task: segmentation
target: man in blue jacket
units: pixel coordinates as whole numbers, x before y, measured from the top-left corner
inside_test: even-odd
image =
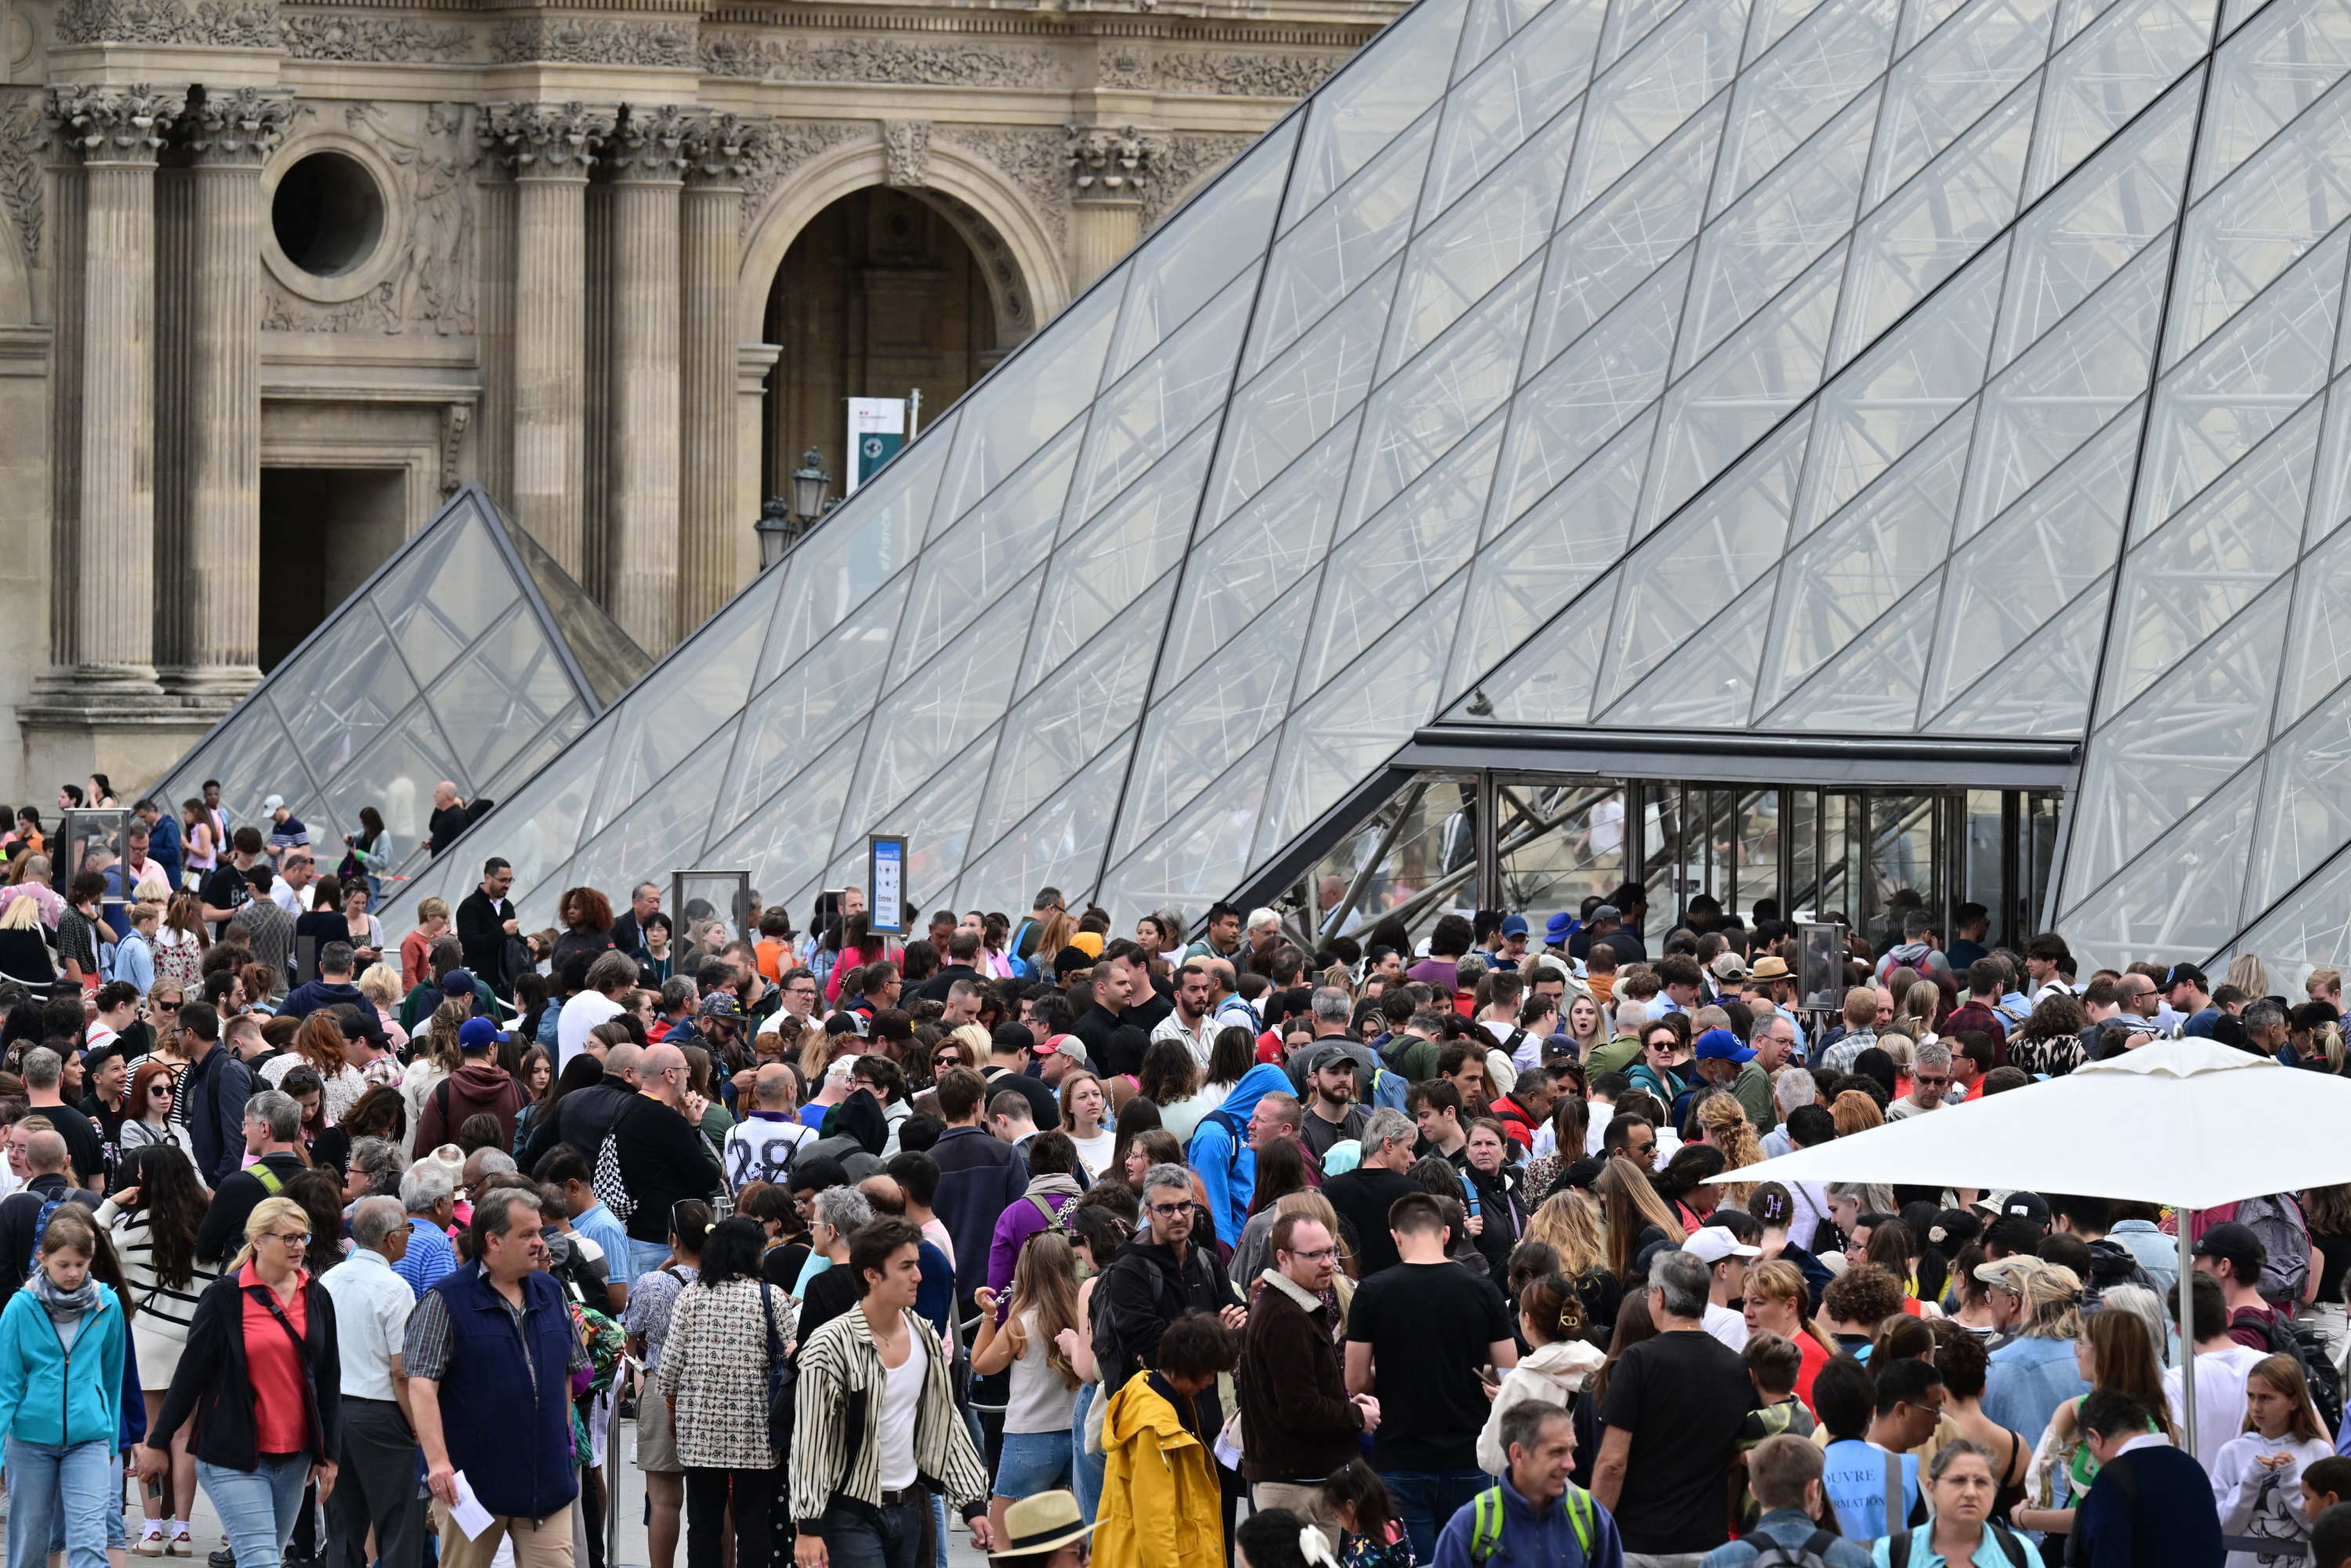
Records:
[[[1257,1063],[1249,1069],[1218,1107],[1201,1118],[1186,1150],[1186,1161],[1198,1176],[1207,1194],[1207,1212],[1214,1223],[1216,1239],[1230,1245],[1238,1241],[1254,1186],[1256,1155],[1248,1144],[1248,1125],[1259,1102],[1267,1093],[1290,1094],[1292,1086],[1286,1071],[1270,1063]]]
[[[448,1275],[416,1301],[401,1346],[415,1430],[425,1458],[429,1489],[444,1512],[439,1548],[442,1568],[490,1568],[502,1538],[513,1542],[517,1568],[572,1568],[572,1507],[580,1488],[571,1448],[570,1406],[575,1377],[591,1366],[547,1261],[538,1197],[528,1189],[500,1187],[485,1194],[472,1212],[475,1261]],[[458,1474],[491,1521],[471,1538],[445,1511],[456,1505]]]
[[[2095,1389],[2085,1396],[2078,1413],[2085,1441],[2100,1463],[2100,1470],[2077,1511],[2075,1525],[2089,1568],[2168,1568],[2175,1564],[2219,1563],[2223,1558],[2223,1539],[2209,1475],[2194,1457],[2178,1448],[2154,1427],[2154,1417],[2141,1402],[2116,1389]]]
[[[1456,1512],[1438,1535],[1434,1568],[1480,1568],[1499,1556],[1515,1564],[1539,1564],[1553,1568],[1624,1568],[1625,1553],[1614,1518],[1596,1500],[1571,1480],[1574,1447],[1573,1422],[1565,1407],[1539,1400],[1512,1406],[1502,1415],[1500,1435],[1510,1464],[1500,1482]]]
[[[987,1284],[990,1246],[998,1216],[1026,1192],[1029,1175],[1018,1149],[995,1138],[980,1123],[987,1085],[977,1071],[956,1067],[941,1076],[936,1086],[939,1112],[948,1126],[929,1152],[940,1173],[933,1209],[954,1240],[957,1300],[968,1316],[975,1291]]]
[[[183,1076],[180,1092],[186,1113],[197,1175],[211,1188],[241,1168],[246,1152],[245,1111],[253,1088],[249,1070],[219,1042],[219,1019],[212,1005],[193,999],[183,1004],[180,1016],[180,1046],[193,1064]]]

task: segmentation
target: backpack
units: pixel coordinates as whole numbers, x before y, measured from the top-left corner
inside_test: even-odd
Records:
[[[2264,1246],[2265,1257],[2258,1284],[2260,1294],[2273,1305],[2289,1311],[2300,1298],[2308,1278],[2310,1241],[2306,1224],[2296,1202],[2290,1195],[2281,1194],[2245,1199],[2236,1206],[2235,1220],[2249,1227]]]
[[[1375,1068],[1370,1089],[1370,1103],[1374,1109],[1405,1110],[1408,1088],[1401,1073]]]
[[[1498,1486],[1478,1493],[1471,1505],[1473,1515],[1469,1550],[1472,1562],[1482,1565],[1500,1549],[1505,1517],[1501,1489]],[[1589,1561],[1593,1539],[1593,1519],[1595,1506],[1590,1493],[1571,1480],[1562,1500],[1583,1555]]]
[[[1067,1238],[1070,1229],[1065,1222],[1065,1215],[1074,1209],[1074,1201],[1058,1212],[1048,1198],[1037,1194],[1024,1194],[1025,1200],[1036,1207],[1046,1223],[1040,1231],[1031,1234],[1052,1234]]]
[[[2328,1432],[2341,1430],[2343,1417],[2343,1385],[2341,1370],[2328,1354],[2326,1347],[2315,1332],[2294,1321],[2288,1311],[2277,1310],[2262,1325],[2270,1354],[2289,1356],[2300,1364],[2312,1398]]]
[[[1745,1539],[1759,1548],[1752,1561],[1752,1568],[1826,1568],[1828,1549],[1840,1538],[1828,1531],[1814,1529],[1799,1546],[1791,1548],[1768,1537],[1750,1535]]]
[[[617,1139],[619,1127],[638,1106],[634,1102],[622,1112],[599,1143],[593,1166],[590,1186],[597,1197],[623,1225],[635,1212],[638,1204],[622,1178]]]
[[[1140,1363],[1127,1355],[1114,1323],[1114,1313],[1108,1310],[1107,1286],[1110,1274],[1120,1266],[1116,1260],[1104,1272],[1093,1296],[1093,1354],[1102,1373],[1102,1394],[1095,1402],[1097,1409],[1106,1403],[1109,1395],[1123,1387],[1140,1367]],[[1164,1317],[1167,1284],[1160,1268],[1138,1261],[1150,1284],[1153,1312]]]
[[[2013,1568],[2026,1568],[2028,1559],[2026,1550],[2021,1540],[2008,1529],[1995,1521],[1987,1521],[1986,1527]],[[1889,1537],[1887,1542],[1889,1568],[1907,1568],[1914,1532],[1905,1530]],[[1761,1568],[1769,1559],[1759,1557],[1756,1564]],[[1792,1559],[1791,1563],[1800,1561],[1810,1563],[1813,1559]]]

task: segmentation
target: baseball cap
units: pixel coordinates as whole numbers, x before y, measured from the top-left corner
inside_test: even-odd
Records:
[[[2167,992],[2184,983],[2191,983],[2200,989],[2209,989],[2209,985],[2206,975],[2195,965],[2189,963],[2179,963],[2170,967],[2160,988]]]
[[[459,1040],[461,1051],[470,1051],[506,1042],[509,1037],[498,1030],[491,1019],[477,1017],[466,1019],[459,1029]]]
[[[261,804],[265,811],[274,811],[285,806],[284,797],[274,793],[266,797]]]
[[[1741,1044],[1729,1030],[1713,1029],[1703,1032],[1693,1044],[1697,1060],[1720,1060],[1744,1063],[1753,1059],[1754,1051]]]
[[[2000,1211],[2003,1216],[2022,1218],[2037,1227],[2045,1228],[2051,1223],[2051,1210],[2045,1200],[2039,1194],[2021,1189],[2009,1193]]]
[[[911,1041],[914,1038],[910,1016],[906,1011],[897,1009],[883,1009],[874,1012],[872,1030],[873,1038],[901,1041]]]
[[[2249,1226],[2234,1221],[2215,1224],[2195,1241],[2191,1251],[2194,1256],[2224,1260],[2233,1264],[2239,1279],[2250,1281],[2256,1277],[2266,1259],[2266,1248]]]
[[[1044,1053],[1066,1056],[1084,1064],[1089,1059],[1087,1049],[1083,1041],[1074,1035],[1064,1033],[1050,1037],[1044,1046]]]
[[[1004,1053],[1032,1051],[1036,1049],[1034,1034],[1027,1026],[1017,1023],[1004,1023],[995,1027],[990,1035],[991,1049],[995,1051]]]
[[[1621,913],[1614,905],[1604,904],[1596,907],[1592,914],[1591,920],[1595,923],[1604,920],[1621,920],[1622,916]]]
[[[1576,929],[1578,923],[1574,916],[1565,912],[1552,914],[1546,922],[1544,936],[1547,943],[1558,944],[1566,942]]]
[[[468,970],[459,968],[447,971],[440,984],[443,994],[451,996],[470,997],[475,993],[476,983],[473,975]]]
[[[1736,953],[1726,951],[1716,957],[1708,967],[1719,979],[1734,980],[1746,977],[1748,971],[1743,962]]]
[[[1760,1248],[1740,1242],[1734,1233],[1725,1227],[1707,1225],[1689,1236],[1682,1249],[1699,1258],[1710,1265],[1731,1257],[1754,1257],[1761,1255]]]
[[[1775,955],[1770,955],[1759,959],[1749,972],[1750,977],[1757,979],[1773,979],[1792,977],[1791,972],[1784,960]]]
[[[1986,1284],[1999,1286],[2021,1296],[2030,1294],[2029,1287],[2035,1278],[2050,1267],[2035,1257],[2019,1254],[1978,1265],[1973,1271],[1976,1278]]]
[[[1515,913],[1505,916],[1500,925],[1500,933],[1505,936],[1526,936],[1529,933],[1529,928],[1524,917]]]
[[[864,1020],[862,1015],[848,1011],[839,1011],[828,1018],[823,1030],[827,1036],[858,1035],[862,1037],[865,1034]]]
[[[697,1012],[703,1018],[738,1019],[741,1015],[739,1003],[732,993],[723,990],[714,990],[700,998]]]

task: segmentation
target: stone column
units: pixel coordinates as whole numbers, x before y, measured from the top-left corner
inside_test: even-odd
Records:
[[[180,559],[184,581],[158,584],[162,597],[179,599],[180,645],[172,653],[186,663],[171,676],[173,688],[186,695],[234,696],[257,682],[260,444],[260,289],[256,267],[265,219],[260,174],[291,113],[291,98],[247,87],[194,99],[183,121],[193,199],[186,354],[186,511]]]
[[[693,120],[684,141],[687,161],[680,225],[679,268],[682,313],[679,339],[682,468],[680,474],[677,629],[688,635],[730,598],[739,581],[737,530],[747,532],[756,512],[746,515],[739,507],[737,316],[743,181],[766,133],[764,128],[728,113]]]
[[[482,401],[475,420],[476,470],[485,487],[502,507],[513,508],[516,187],[503,158],[491,155],[481,160],[477,184],[478,287],[477,336],[483,382]]]
[[[569,574],[580,575],[584,565],[584,372],[585,340],[584,195],[590,159],[613,126],[613,114],[577,103],[488,105],[484,136],[512,168],[516,181],[516,253],[512,505],[517,518]]]
[[[82,328],[87,179],[66,89],[49,94],[53,251],[50,262],[54,280],[50,442],[51,465],[50,617],[49,640],[51,670],[42,677],[45,686],[69,678],[77,612],[77,536],[80,513],[80,432],[83,401]]]
[[[611,611],[622,628],[656,657],[680,640],[680,192],[688,121],[676,106],[629,107],[605,150],[611,183],[611,434],[608,511]]]
[[[160,696],[153,660],[154,598],[153,357],[155,305],[154,178],[163,132],[182,109],[182,95],[141,85],[120,88],[63,87],[52,94],[51,113],[82,157],[85,195],[79,450],[79,514],[71,539],[75,582],[70,664],[73,687],[87,697]]]
[[[1165,138],[1129,127],[1118,130],[1071,124],[1066,127],[1073,199],[1071,245],[1073,287],[1081,290],[1133,248],[1139,239],[1143,193],[1152,166],[1166,150]]]

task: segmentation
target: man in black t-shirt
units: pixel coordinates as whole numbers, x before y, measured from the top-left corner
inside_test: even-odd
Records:
[[[1376,1395],[1383,1412],[1372,1455],[1420,1562],[1434,1562],[1437,1533],[1490,1480],[1477,1464],[1476,1443],[1492,1402],[1480,1373],[1489,1367],[1496,1377],[1518,1361],[1510,1312],[1498,1287],[1447,1259],[1447,1218],[1436,1199],[1422,1190],[1396,1200],[1387,1220],[1401,1263],[1362,1280],[1350,1306],[1344,1372],[1348,1395]]]
[[[203,881],[199,887],[203,918],[214,923],[214,936],[216,941],[226,937],[230,920],[254,896],[246,877],[265,842],[258,830],[248,826],[237,828],[233,837],[230,852]]]
[[[1028,1076],[1032,1032],[1025,1026],[1018,1024],[998,1025],[991,1035],[989,1065],[984,1075],[991,1099],[998,1092],[1015,1092],[1029,1102],[1038,1130],[1050,1130],[1061,1127],[1058,1100],[1051,1089],[1039,1079]]]
[[[1401,1260],[1388,1227],[1388,1214],[1397,1198],[1426,1190],[1404,1173],[1411,1163],[1417,1133],[1412,1121],[1400,1111],[1382,1108],[1366,1118],[1360,1136],[1361,1155],[1357,1169],[1327,1180],[1320,1190],[1339,1215],[1354,1251],[1360,1278],[1365,1279],[1396,1265]]]
[[[1728,1534],[1721,1498],[1723,1480],[1745,1417],[1754,1405],[1753,1389],[1740,1356],[1705,1331],[1703,1319],[1709,1295],[1708,1266],[1693,1252],[1660,1251],[1650,1266],[1647,1304],[1658,1334],[1627,1351],[1612,1372],[1601,1412],[1604,1432],[1593,1471],[1593,1496],[1617,1519],[1628,1557],[1695,1558],[1724,1543]]]

